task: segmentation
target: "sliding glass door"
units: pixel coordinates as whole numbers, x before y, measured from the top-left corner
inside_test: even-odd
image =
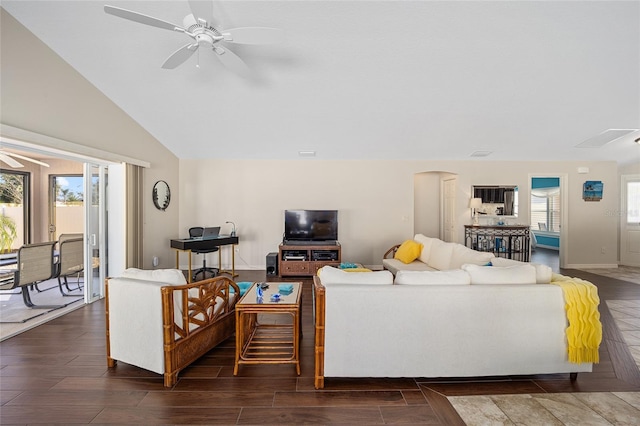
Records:
[[[107,174],[107,166],[88,163],[85,163],[84,175],[85,213],[86,244],[85,261],[85,302],[90,303],[99,299],[104,296],[104,280],[107,275],[108,253],[106,244],[107,240],[107,203],[106,196]]]

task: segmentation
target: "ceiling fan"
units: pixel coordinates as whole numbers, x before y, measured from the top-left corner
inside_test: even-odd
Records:
[[[201,47],[212,50],[225,66],[238,74],[246,77],[249,73],[249,69],[243,60],[226,47],[224,43],[252,44],[257,45],[279,43],[283,38],[283,33],[279,29],[263,27],[245,27],[230,29],[223,29],[220,22],[215,18],[213,11],[213,0],[203,1],[189,0],[188,2],[192,13],[183,18],[183,27],[163,20],[125,9],[107,5],[104,6],[104,11],[109,14],[140,23],[160,28],[184,33],[190,37],[192,41],[183,46],[168,57],[163,64],[162,68],[173,69],[185,62],[194,53]]]
[[[37,164],[46,167],[50,167],[49,164],[43,162],[32,158],[27,157],[23,155],[3,150],[0,150],[0,161],[4,162],[9,166],[13,168],[22,168],[25,166],[14,158],[17,158]]]

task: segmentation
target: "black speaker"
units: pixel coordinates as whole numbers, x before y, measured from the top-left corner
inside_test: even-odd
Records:
[[[268,253],[266,257],[266,275],[269,276],[277,276],[278,274],[278,253],[274,252],[270,253]]]

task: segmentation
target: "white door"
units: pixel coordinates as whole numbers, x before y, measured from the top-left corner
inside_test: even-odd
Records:
[[[620,264],[628,266],[640,266],[640,175],[623,175],[621,179],[621,203],[620,226]]]
[[[455,178],[443,180],[442,192],[443,196],[442,200],[443,212],[442,210],[443,226],[442,234],[443,236],[443,241],[450,242],[457,242],[455,227],[455,205],[456,183],[457,183]]]

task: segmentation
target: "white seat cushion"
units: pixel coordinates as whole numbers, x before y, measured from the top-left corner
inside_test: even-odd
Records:
[[[329,266],[325,266],[319,270],[319,276],[323,285],[342,284],[359,284],[382,285],[388,285],[393,284],[393,274],[389,271],[357,272],[348,272]]]
[[[434,271],[435,269],[430,267],[425,263],[419,260],[417,260],[408,264],[403,263],[397,259],[383,259],[383,267],[388,270],[393,274],[397,274],[400,270],[423,271]]]

